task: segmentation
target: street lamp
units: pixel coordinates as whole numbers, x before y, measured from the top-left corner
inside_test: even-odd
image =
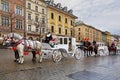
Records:
[[[39,37],[41,42],[42,35],[43,37],[44,35],[48,29],[47,24],[47,19],[45,18],[40,18],[39,23],[38,21],[39,25],[38,23],[39,27],[39,32],[40,36]],[[43,31],[43,29],[44,29],[44,30]]]
[[[26,0],[24,0],[24,36],[25,40],[27,36],[27,32],[26,23]]]

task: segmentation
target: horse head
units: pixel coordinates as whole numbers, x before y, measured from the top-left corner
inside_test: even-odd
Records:
[[[8,35],[4,37],[3,43],[4,44],[2,45],[7,47],[12,46],[12,44],[16,42],[21,39],[23,38],[18,34],[16,33],[9,33]]]

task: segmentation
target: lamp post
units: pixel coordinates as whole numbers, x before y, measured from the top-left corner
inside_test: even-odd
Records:
[[[27,32],[26,23],[26,0],[24,0],[24,36],[25,40],[27,36]]]
[[[47,19],[43,18],[42,17],[38,23],[40,24],[38,24],[39,26],[39,34],[40,42],[42,37],[43,35],[44,37],[44,33],[45,35],[47,28],[48,30],[47,23]],[[44,27],[44,31],[43,29]],[[43,30],[43,31],[42,32],[42,30]]]
[[[37,21],[38,20],[33,21],[35,22],[36,28],[37,29],[36,32],[39,33],[39,41],[41,41],[41,38],[40,40],[41,36],[41,27],[40,29],[41,25],[41,20]]]

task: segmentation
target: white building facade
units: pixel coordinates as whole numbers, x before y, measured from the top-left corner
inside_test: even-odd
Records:
[[[43,1],[45,0],[26,0],[26,24],[27,38],[30,39],[37,40],[35,39],[39,40],[44,36],[47,30],[47,26],[48,28],[47,23],[47,6],[45,2]]]

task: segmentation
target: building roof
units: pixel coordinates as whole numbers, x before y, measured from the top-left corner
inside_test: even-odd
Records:
[[[48,0],[46,1],[48,8],[51,8],[62,13],[67,15],[76,19],[79,18],[77,16],[73,15],[73,10],[72,9],[68,10],[67,11],[67,7],[61,7],[61,3],[56,4],[53,2]]]
[[[78,22],[76,22],[75,27],[77,27],[83,25],[93,29],[97,30],[101,32],[104,32],[90,25],[88,25],[81,21]]]

